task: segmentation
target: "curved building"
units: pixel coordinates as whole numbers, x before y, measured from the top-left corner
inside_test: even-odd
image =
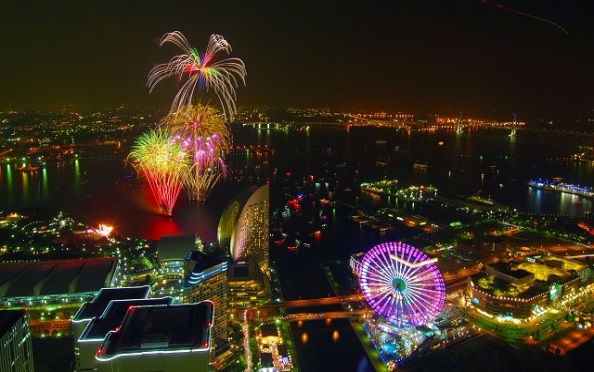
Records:
[[[228,249],[234,261],[246,258],[254,258],[262,270],[267,270],[269,259],[269,184],[260,187],[252,186],[238,193],[228,204],[224,210],[218,225],[218,241],[221,248]]]

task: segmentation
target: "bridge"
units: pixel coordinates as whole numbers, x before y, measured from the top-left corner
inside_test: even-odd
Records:
[[[280,302],[262,305],[251,309],[256,310],[261,309],[284,308],[284,309],[289,308],[315,306],[329,305],[338,304],[351,301],[360,301],[364,300],[363,294],[352,294],[354,295],[343,296],[327,297],[315,299],[304,299]]]
[[[341,311],[334,311],[314,313],[304,313],[286,314],[280,317],[283,320],[292,322],[297,321],[315,320],[326,319],[342,319],[365,318],[369,317],[375,312],[370,309],[363,309],[365,310]],[[258,321],[272,321],[279,318],[275,317],[269,317],[265,318],[259,318]]]

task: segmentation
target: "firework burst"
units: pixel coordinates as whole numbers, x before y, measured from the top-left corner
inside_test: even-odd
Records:
[[[206,200],[211,190],[221,177],[226,177],[226,166],[223,159],[223,154],[231,145],[231,133],[220,112],[209,106],[200,104],[181,108],[179,112],[172,112],[163,120],[162,125],[168,129],[173,134],[172,141],[180,144],[182,150],[189,154],[191,166],[185,179],[185,185],[190,199],[200,201]]]
[[[220,35],[212,34],[204,54],[191,47],[184,35],[177,31],[163,35],[160,45],[167,43],[173,43],[185,53],[172,57],[168,63],[156,65],[149,73],[147,84],[151,92],[159,82],[171,76],[178,76],[180,80],[187,74],[187,79],[176,95],[171,107],[171,112],[179,112],[184,107],[190,107],[193,103],[194,91],[203,92],[214,91],[220,102],[223,113],[231,120],[236,112],[235,102],[236,96],[235,91],[240,81],[245,85],[246,69],[242,60],[237,58],[230,58],[214,61],[215,55],[221,51],[229,54],[231,50],[230,44]]]
[[[128,157],[128,159],[140,176],[146,179],[150,187],[156,201],[160,208],[168,215],[172,215],[172,211],[176,202],[180,192],[183,188],[185,179],[190,166],[187,154],[182,147],[181,143],[172,140],[172,133],[166,128],[157,128],[141,135],[137,138]]]

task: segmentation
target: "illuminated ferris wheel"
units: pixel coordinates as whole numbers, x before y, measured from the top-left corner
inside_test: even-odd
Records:
[[[442,310],[445,300],[445,284],[441,273],[435,264],[437,259],[431,259],[423,252],[409,245],[399,242],[388,242],[377,245],[365,254],[361,262],[361,273],[359,279],[360,285],[367,302],[376,313],[390,320],[399,326],[406,325],[416,326],[425,324],[436,318]]]

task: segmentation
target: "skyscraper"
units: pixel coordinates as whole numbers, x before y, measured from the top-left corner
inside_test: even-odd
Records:
[[[26,372],[30,372],[34,371],[33,355],[29,316],[27,310],[2,310],[0,313],[0,371]]]
[[[218,226],[218,236],[219,246],[229,250],[234,261],[250,257],[255,259],[261,269],[265,271],[269,268],[269,184],[260,187],[252,186],[238,193],[228,204],[224,210]]]
[[[192,251],[185,265],[185,279],[183,285],[183,295],[184,303],[193,303],[206,300],[212,301],[214,305],[214,323],[212,329],[212,336],[214,341],[217,345],[227,341],[227,324],[228,320],[227,307],[227,275],[228,265],[226,261],[206,254],[199,251]]]
[[[239,261],[231,263],[228,272],[228,304],[230,308],[246,308],[260,305],[270,300],[271,292],[269,278],[262,272],[253,259],[250,258],[244,261]]]

